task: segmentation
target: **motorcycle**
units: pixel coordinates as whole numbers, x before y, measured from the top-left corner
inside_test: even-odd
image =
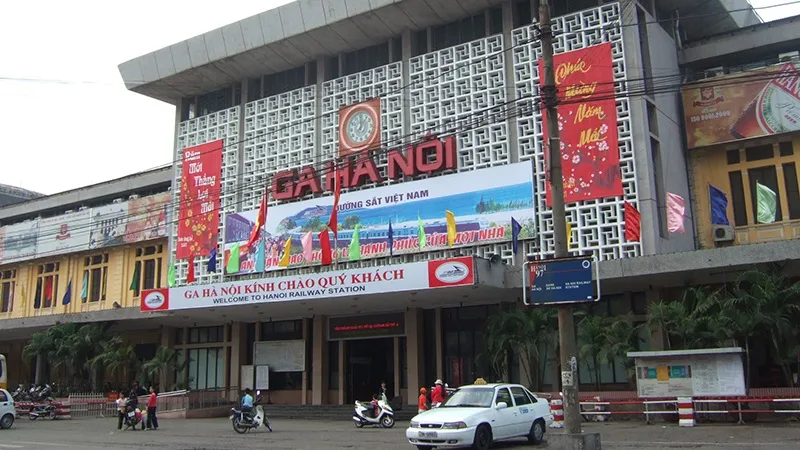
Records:
[[[12,393],[12,398],[17,402],[27,400],[28,397],[26,388],[21,384],[19,384],[17,389]]]
[[[48,383],[43,387],[40,386],[37,390],[36,396],[33,401],[45,402],[49,402],[53,401],[52,394],[52,388]]]
[[[136,430],[136,426],[141,422],[141,429],[145,431],[145,425],[144,416],[142,412],[139,408],[135,408],[129,404],[126,409],[126,414],[124,420],[125,430],[131,429]]]
[[[395,421],[393,410],[386,401],[382,399],[378,401],[378,410],[376,414],[372,415],[373,407],[370,402],[364,402],[356,401],[354,413],[352,417],[357,428],[361,428],[367,425],[376,425],[382,428],[393,428]]]
[[[29,412],[28,416],[30,420],[35,420],[40,417],[45,418],[49,417],[50,419],[55,420],[56,418],[56,407],[52,403],[45,405],[38,405],[33,407]]]
[[[258,404],[260,397],[260,391],[256,392],[257,398],[251,416],[245,413],[240,409],[232,408],[230,418],[234,431],[240,434],[246,433],[252,429],[257,429],[263,426],[267,428],[271,432],[273,431],[264,411],[262,406]]]

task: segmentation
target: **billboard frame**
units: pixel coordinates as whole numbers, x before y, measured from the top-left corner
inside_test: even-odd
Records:
[[[523,304],[527,306],[557,306],[587,303],[597,303],[601,298],[601,293],[598,258],[594,254],[590,256],[572,256],[565,258],[557,258],[542,260],[527,261],[523,264],[522,277],[523,299]],[[544,263],[575,261],[576,260],[591,260],[591,264],[593,265],[594,277],[596,288],[596,297],[590,300],[580,300],[557,302],[540,302],[528,301],[528,289],[533,286],[528,286],[526,281],[529,276],[531,266]],[[533,296],[531,294],[531,301]]]

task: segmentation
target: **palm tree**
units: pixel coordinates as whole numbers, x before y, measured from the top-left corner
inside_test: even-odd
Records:
[[[627,356],[629,352],[637,351],[642,340],[639,336],[639,331],[642,325],[636,325],[633,320],[632,314],[627,314],[629,315],[616,317],[610,323],[606,331],[607,350],[604,352],[611,357],[611,360],[620,360],[625,368],[628,376],[629,383],[633,384],[635,380],[635,361]]]
[[[731,295],[724,302],[723,315],[729,322],[734,332],[730,333],[730,337],[744,342],[748,358],[747,367],[749,381],[750,364],[749,359],[749,344],[751,338],[760,335],[768,339],[775,353],[775,360],[780,365],[787,383],[791,386],[793,383],[791,365],[797,355],[791,351],[797,346],[798,340],[797,321],[800,317],[800,284],[791,281],[780,273],[776,267],[770,267],[765,270],[750,270],[742,274],[734,285]]]
[[[153,359],[146,362],[142,365],[142,369],[145,376],[147,376],[142,378],[148,378],[154,382],[160,375],[175,370],[182,373],[190,359],[185,359],[180,364],[178,363],[179,355],[177,351],[161,345],[157,350]]]
[[[719,345],[719,331],[720,325],[716,314],[722,290],[711,290],[707,287],[693,287],[686,290],[681,301],[665,302],[661,300],[648,306],[648,323],[652,331],[660,330],[664,337],[665,346],[667,350],[678,349],[692,349],[714,347]]]
[[[609,362],[608,360],[606,330],[610,321],[608,317],[603,315],[586,315],[578,324],[578,352],[581,359],[590,361],[589,370],[593,378],[596,391],[600,389],[600,385],[601,365]]]
[[[87,362],[90,367],[95,368],[104,367],[107,372],[113,376],[121,369],[123,373],[123,377],[127,378],[129,374],[135,373],[138,362],[136,355],[134,346],[130,344],[125,344],[123,340],[118,335],[103,344],[102,348],[102,352]]]
[[[551,347],[555,336],[555,311],[550,308],[517,308],[499,312],[490,318],[487,325],[486,344],[486,352],[493,369],[499,376],[507,372],[509,359],[521,355],[521,366],[528,380],[534,384],[534,390],[539,390],[543,381],[539,365],[542,360],[542,350]]]

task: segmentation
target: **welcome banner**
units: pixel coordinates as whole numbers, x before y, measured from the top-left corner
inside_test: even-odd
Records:
[[[605,43],[554,56],[556,84],[558,88],[559,107],[560,151],[563,173],[564,201],[570,203],[623,195],[619,155],[616,106],[611,43]],[[544,131],[545,161],[548,157],[548,136],[546,126]],[[549,182],[546,186],[546,199],[548,206],[552,204]],[[543,75],[543,61],[539,60],[539,72]],[[543,121],[547,121],[546,112],[543,112]],[[544,76],[539,80],[544,83]]]
[[[532,238],[535,234],[533,197],[534,189],[531,164],[526,162],[449,175],[342,194],[338,214],[339,232],[334,259],[348,260],[350,243],[357,224],[362,259],[429,251],[441,250],[448,247],[445,211],[450,210],[455,216],[457,233],[454,247],[480,245],[511,240],[511,217],[515,218],[523,227],[520,239]],[[292,241],[290,267],[320,264],[321,256],[317,234],[325,228],[332,209],[333,197],[320,198],[270,207],[262,234],[266,241],[266,258],[265,271],[280,269],[278,264],[287,239]],[[226,215],[225,240],[225,262],[229,260],[232,246],[239,243],[240,269],[229,274],[254,273],[256,248],[246,247],[250,232],[255,223],[258,210]],[[303,254],[302,238],[311,231],[313,251],[311,260],[306,260]],[[418,243],[419,222],[424,228],[427,244],[420,250]],[[390,249],[389,229],[390,223],[392,228],[392,244]]]

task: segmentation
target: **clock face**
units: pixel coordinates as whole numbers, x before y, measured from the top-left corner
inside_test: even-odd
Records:
[[[348,138],[352,143],[357,145],[367,142],[372,134],[375,126],[372,116],[368,112],[361,110],[363,111],[358,111],[351,115],[346,126],[346,133]]]

